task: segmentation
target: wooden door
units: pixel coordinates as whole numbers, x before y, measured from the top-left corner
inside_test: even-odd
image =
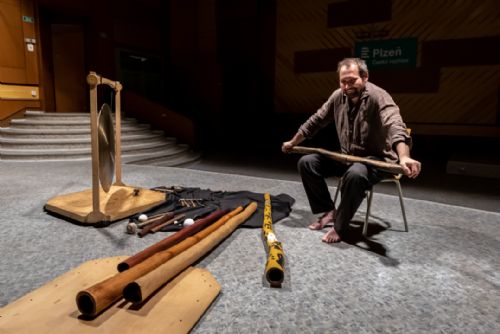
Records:
[[[84,34],[82,25],[78,24],[51,24],[54,78],[55,106],[56,112],[83,112],[88,111],[88,106],[86,90],[84,52]]]

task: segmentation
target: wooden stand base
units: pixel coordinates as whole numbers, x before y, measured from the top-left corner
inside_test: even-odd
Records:
[[[92,189],[82,191],[58,196],[50,199],[45,206],[45,210],[64,216],[82,223],[93,224],[98,223],[103,221],[110,222],[125,218],[140,212],[146,211],[151,208],[165,201],[165,194],[160,192],[135,187],[113,185],[107,194],[100,188],[100,212],[93,212]]]
[[[90,320],[83,319],[76,305],[75,297],[78,292],[115,274],[117,264],[127,258],[126,256],[100,259],[87,262],[55,279],[47,284],[0,309],[0,333],[110,333],[188,333],[220,292],[220,285],[210,273],[204,269],[190,267],[158,291],[140,307],[134,306],[122,299],[94,319]]]

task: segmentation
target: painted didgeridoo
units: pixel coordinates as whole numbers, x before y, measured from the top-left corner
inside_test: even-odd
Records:
[[[251,202],[242,212],[228,220],[227,222],[188,249],[157,268],[126,286],[123,292],[124,299],[133,303],[141,303],[155,291],[176,275],[203,256],[227,237],[242,223],[248,219],[257,209],[257,202]],[[196,235],[187,239],[196,238]],[[208,227],[208,230],[216,224]],[[206,230],[199,232],[202,233]]]
[[[381,170],[394,174],[404,174],[404,170],[400,165],[372,159],[366,158],[350,155],[334,152],[320,148],[315,148],[299,146],[295,146],[289,151],[292,153],[308,154],[317,153],[324,155],[329,158],[338,161],[345,163],[356,163],[354,162],[364,163],[375,167]]]
[[[174,246],[162,251],[156,253],[129,269],[119,273],[88,288],[79,292],[76,297],[77,307],[83,315],[90,317],[94,317],[110,306],[121,298],[123,294],[123,289],[130,283],[151,271],[192,246],[197,242],[197,239],[190,237],[180,242]],[[206,228],[212,230],[217,228],[234,216],[241,212],[244,208],[240,207],[225,215],[216,222]],[[203,231],[196,233],[202,233]]]
[[[191,236],[198,232],[207,226],[213,223],[229,212],[229,210],[217,210],[206,217],[198,220],[192,225],[184,228],[178,232],[156,243],[118,264],[117,268],[119,272],[121,272],[131,268],[157,252],[165,250],[170,247]]]
[[[284,254],[281,242],[278,241],[274,233],[272,226],[272,210],[270,194],[265,192],[264,197],[265,201],[264,212],[264,220],[262,229],[264,238],[268,247],[268,258],[265,269],[265,277],[272,287],[280,287],[284,279],[284,262],[285,264]]]

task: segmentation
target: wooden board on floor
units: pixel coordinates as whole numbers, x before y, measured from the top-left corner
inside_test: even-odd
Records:
[[[107,221],[111,222],[131,216],[137,213],[143,212],[165,201],[165,194],[161,192],[145,189],[128,186],[121,186],[113,185],[108,193],[100,189],[100,209],[104,218],[99,221],[92,221],[90,214],[93,210],[92,193],[92,189],[88,189],[83,191],[57,196],[52,198],[46,203],[45,208],[47,211],[55,213],[82,223],[93,224],[103,221]]]
[[[47,284],[0,309],[0,333],[106,333],[188,333],[220,292],[220,285],[210,273],[204,269],[190,267],[158,291],[139,308],[122,299],[92,320],[86,320],[82,318],[76,304],[76,295],[80,291],[115,274],[117,264],[128,257],[117,257],[100,259],[89,261],[55,279]]]

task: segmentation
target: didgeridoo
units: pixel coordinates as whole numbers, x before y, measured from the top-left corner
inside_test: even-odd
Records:
[[[84,316],[94,317],[122,297],[123,290],[126,285],[149,272],[190,247],[198,241],[192,238],[188,238],[180,242],[174,246],[162,251],[156,253],[129,269],[119,273],[88,288],[79,292],[76,297],[76,302],[79,310]],[[205,229],[211,229],[215,226],[220,226],[243,210],[239,207],[225,215],[215,223]]]
[[[264,238],[268,247],[268,258],[265,269],[265,277],[272,287],[280,287],[284,279],[284,254],[281,242],[278,241],[274,233],[272,226],[272,210],[270,194],[265,192],[264,197],[265,201],[264,212],[264,220],[262,229]]]
[[[324,155],[329,158],[338,161],[345,163],[356,163],[354,162],[364,163],[376,167],[381,170],[394,174],[404,174],[404,170],[400,165],[372,159],[339,153],[320,148],[315,148],[299,146],[295,146],[289,151],[293,153],[307,154],[318,153]]]
[[[155,233],[157,232],[166,226],[169,225],[177,223],[181,223],[180,222],[185,219],[185,214],[180,214],[178,215],[177,215],[173,218],[172,219],[165,222],[154,227],[150,230],[150,233]]]
[[[257,202],[251,202],[241,213],[231,218],[223,225],[218,228],[185,251],[153,270],[137,279],[133,282],[127,285],[123,291],[123,295],[125,299],[134,303],[139,303],[143,301],[155,291],[173,277],[207,253],[228,236],[242,223],[250,217],[257,210]],[[203,233],[216,225],[214,224],[199,233]],[[194,239],[198,238],[198,234],[184,240]]]
[[[142,237],[149,233],[150,230],[156,226],[157,226],[173,218],[174,218],[174,212],[167,212],[167,213],[160,217],[156,218],[150,223],[144,226],[143,227],[138,233],[139,236]]]
[[[156,243],[136,254],[128,258],[124,261],[118,264],[117,268],[120,273],[136,265],[157,252],[164,250],[174,245],[198,232],[207,226],[213,223],[229,212],[227,208],[226,210],[217,210],[206,217],[198,220],[192,225],[184,228],[178,232]]]

